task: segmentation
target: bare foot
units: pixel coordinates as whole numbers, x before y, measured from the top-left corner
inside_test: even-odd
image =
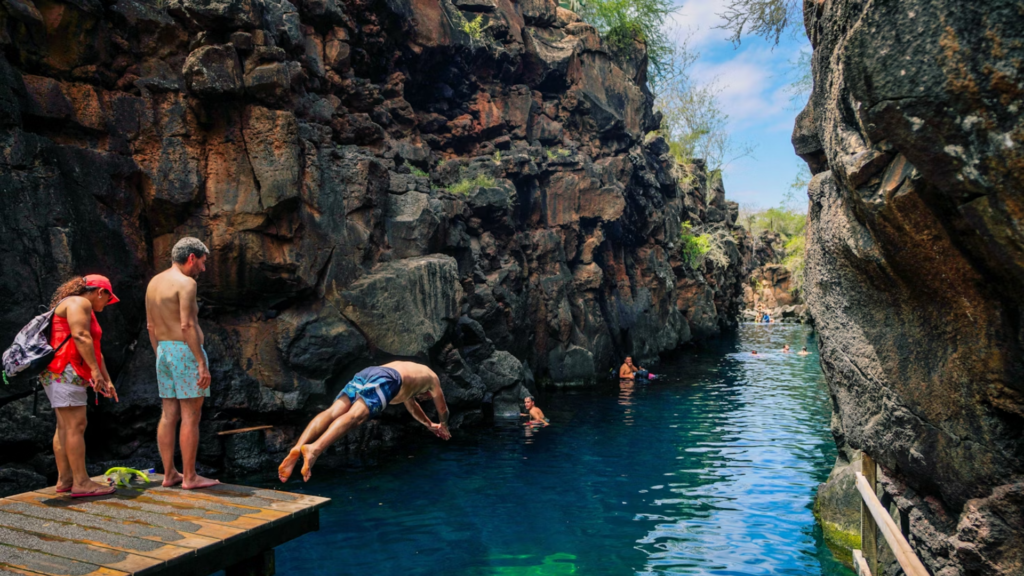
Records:
[[[170,471],[172,472],[164,474],[164,479],[162,483],[162,487],[172,487],[182,483],[183,481],[183,477],[180,473],[175,470]]]
[[[72,484],[71,494],[86,494],[104,492],[109,488],[109,484],[101,484],[88,479],[87,481],[80,484]]]
[[[214,486],[220,484],[219,480],[205,478],[197,475],[192,481],[183,481],[182,486],[183,489],[190,490],[205,488]]]
[[[291,449],[286,457],[279,466],[279,478],[282,483],[287,482],[290,477],[297,462],[301,455],[301,451],[299,447],[295,447]]]
[[[71,491],[73,487],[73,479],[64,480],[58,477],[58,481],[55,487],[57,493],[66,493]]]
[[[303,478],[307,483],[311,475],[311,470],[317,459],[321,453],[321,451],[314,448],[310,445],[303,445],[300,450],[304,460],[304,464],[301,471],[302,471]]]

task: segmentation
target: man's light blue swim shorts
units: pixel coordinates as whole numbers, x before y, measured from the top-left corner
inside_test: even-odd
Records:
[[[160,398],[172,399],[190,399],[210,396],[210,387],[203,389],[198,388],[198,364],[194,355],[186,343],[181,341],[159,341],[156,357],[157,377]],[[209,362],[204,349],[204,358]]]
[[[337,399],[347,396],[354,403],[357,397],[362,398],[369,410],[371,419],[380,415],[391,400],[398,395],[402,382],[400,373],[391,368],[383,367],[370,367],[359,372],[353,378],[340,392]]]

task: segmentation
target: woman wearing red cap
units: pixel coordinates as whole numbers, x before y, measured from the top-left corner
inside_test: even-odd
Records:
[[[40,378],[47,396],[57,416],[57,430],[54,437],[53,445],[58,471],[57,492],[71,492],[72,497],[98,496],[113,493],[116,489],[91,481],[86,470],[84,433],[87,425],[86,410],[87,399],[86,388],[91,384],[98,394],[117,399],[101,350],[102,331],[94,314],[117,301],[108,278],[98,275],[73,278],[58,288],[53,297],[50,307],[55,307],[50,345],[56,349],[69,337],[74,341],[60,348]]]

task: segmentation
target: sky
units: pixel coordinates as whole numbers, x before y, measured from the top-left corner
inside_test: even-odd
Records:
[[[728,41],[729,31],[714,28],[723,21],[716,14],[722,12],[727,0],[684,0],[670,19],[670,34],[678,38],[688,37],[688,49],[701,53],[692,70],[693,77],[702,82],[717,81],[721,91],[719,98],[720,106],[729,117],[729,127],[734,140],[754,146],[753,156],[731,161],[723,171],[726,198],[748,206],[766,208],[780,205],[803,162],[794,154],[790,139],[795,118],[806,102],[806,95],[794,101],[786,89],[796,76],[794,64],[801,50],[810,51],[809,43],[804,35],[785,34],[777,47],[760,37],[745,37],[738,48]]]

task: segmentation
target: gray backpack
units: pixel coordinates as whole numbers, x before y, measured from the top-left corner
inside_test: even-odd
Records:
[[[66,337],[56,349],[50,346],[49,340],[55,308],[35,317],[18,333],[13,344],[3,354],[3,382],[8,385],[22,384],[38,376],[49,364],[60,349],[70,340],[71,336]]]

